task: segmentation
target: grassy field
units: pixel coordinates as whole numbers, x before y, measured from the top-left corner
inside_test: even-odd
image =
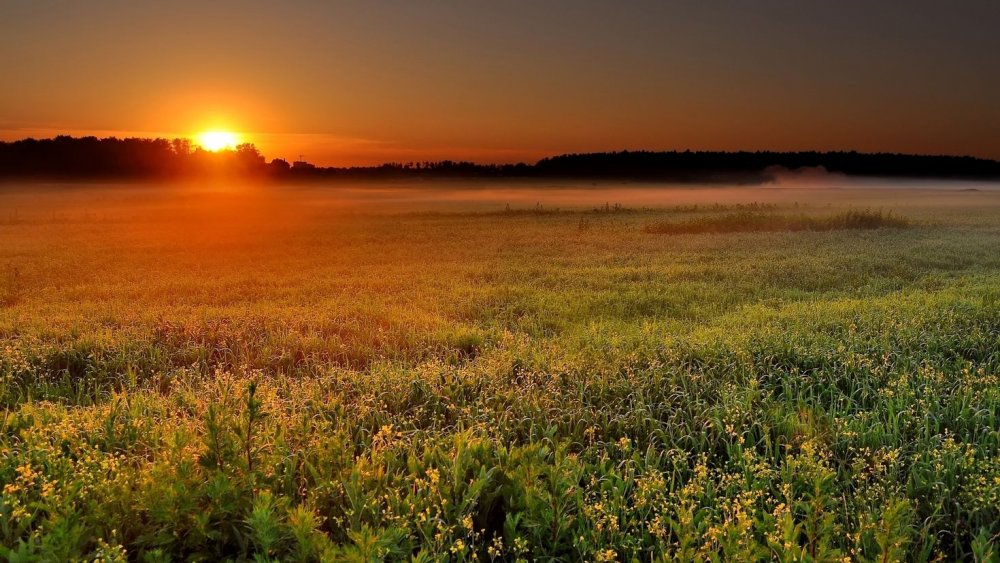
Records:
[[[194,189],[179,187],[0,186],[0,556],[15,560],[384,560],[697,560],[862,561],[998,559],[1000,534],[1000,191],[886,187],[851,189],[712,188],[690,189],[488,186],[465,191],[452,187]],[[837,217],[891,217],[866,229]],[[835,230],[793,228],[834,223]]]

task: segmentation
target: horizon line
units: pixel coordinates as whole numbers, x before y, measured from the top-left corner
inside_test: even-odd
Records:
[[[678,148],[668,149],[634,148],[615,149],[554,152],[533,161],[482,162],[473,160],[446,158],[431,160],[388,160],[373,164],[317,165],[305,160],[293,160],[282,157],[269,157],[260,152],[267,162],[281,161],[294,163],[298,162],[324,169],[359,169],[404,166],[411,164],[437,164],[448,163],[472,165],[485,167],[526,166],[533,166],[543,161],[560,157],[579,156],[610,155],[634,153],[655,154],[715,154],[724,155],[747,154],[815,154],[822,155],[851,154],[867,156],[898,156],[928,158],[943,158],[966,159],[1000,164],[1000,158],[978,156],[970,154],[917,152],[871,151],[844,148],[831,150],[807,149],[784,150],[768,149],[739,149],[735,150]],[[8,140],[0,139],[0,144],[12,144],[32,141],[36,142],[55,141],[59,139],[81,140],[90,139],[101,141],[124,141],[129,140],[152,141],[170,141],[182,140],[190,142],[195,151],[214,152],[234,152],[236,147],[225,148],[217,151],[210,150],[200,145],[194,136],[111,136],[60,134],[50,137],[36,137],[32,136]],[[255,142],[247,141],[238,145],[250,145],[259,151]]]

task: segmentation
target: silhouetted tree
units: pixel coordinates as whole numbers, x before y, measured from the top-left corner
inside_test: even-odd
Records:
[[[277,158],[270,161],[269,165],[271,173],[279,175],[286,173],[290,170],[291,166],[286,160]]]

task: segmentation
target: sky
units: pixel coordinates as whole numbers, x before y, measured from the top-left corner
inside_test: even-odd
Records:
[[[448,159],[487,162],[531,162],[550,154],[613,150],[851,150],[973,155],[1000,160],[1000,1],[743,1],[439,0],[142,2],[109,0],[0,0],[0,139],[72,135],[193,137],[205,130],[235,130],[269,157],[300,158],[322,165],[354,165]]]

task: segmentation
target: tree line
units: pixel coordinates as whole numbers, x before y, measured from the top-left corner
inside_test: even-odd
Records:
[[[758,183],[771,181],[783,170],[815,169],[854,176],[923,178],[1000,179],[1000,162],[967,156],[914,155],[890,153],[827,152],[804,151],[798,152],[639,151],[569,154],[545,158],[533,164],[480,164],[462,161],[409,162],[357,167],[320,167],[301,161],[290,163],[282,159],[267,160],[252,144],[243,144],[232,149],[212,152],[197,146],[187,139],[109,138],[59,136],[51,139],[27,139],[0,143],[0,177],[82,179],[109,178],[134,179],[199,177],[217,175],[232,175],[305,180],[315,179],[460,178],[559,178],[735,182]]]

